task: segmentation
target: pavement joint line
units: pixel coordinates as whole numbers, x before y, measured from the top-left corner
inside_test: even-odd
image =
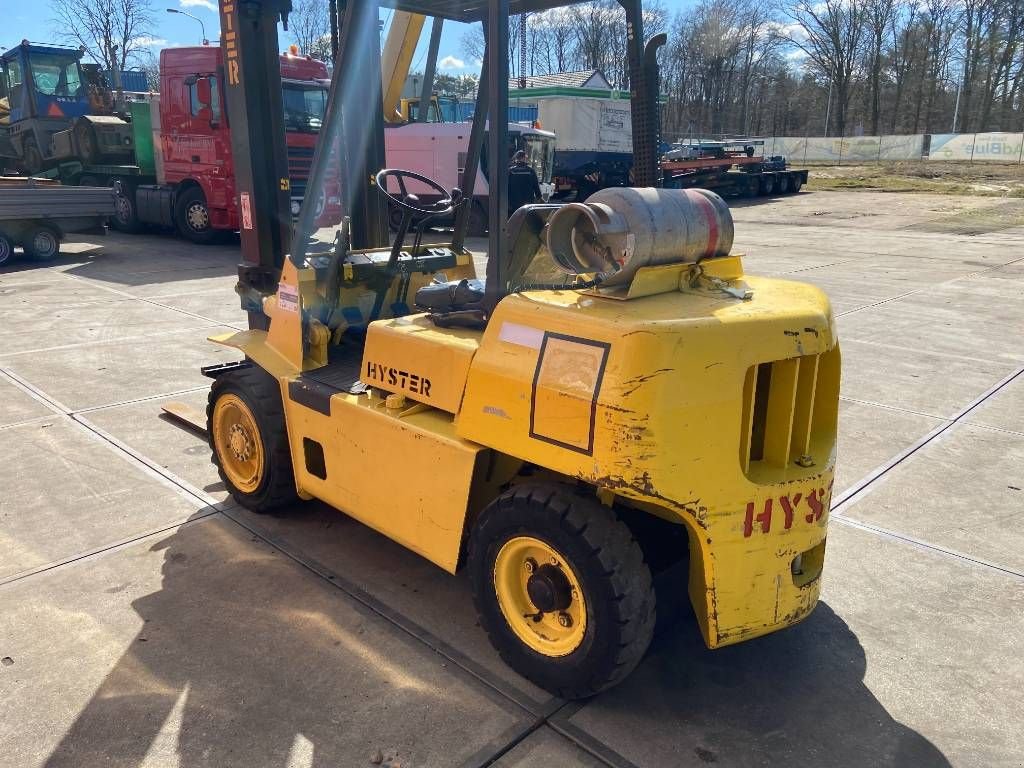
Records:
[[[879,536],[909,544],[921,549],[991,569],[1024,581],[1024,572],[1019,571],[987,560],[934,544],[918,538],[846,516],[838,515],[830,518],[830,523],[833,522],[874,534]]]
[[[564,702],[554,697],[539,702],[496,675],[396,609],[389,606],[345,577],[312,558],[295,551],[286,542],[234,515],[232,509],[222,510],[222,515],[278,551],[384,620],[441,656],[489,689],[533,716],[545,718],[553,706],[559,706]]]
[[[0,588],[48,573],[50,571],[70,565],[92,560],[109,553],[121,550],[150,538],[162,535],[202,521],[218,514],[219,510],[208,508],[192,512],[188,518],[162,527],[153,529],[79,553],[21,572],[0,578]]]
[[[929,284],[896,296],[890,297],[874,303],[836,314],[836,317],[847,316],[868,309],[899,300],[908,296],[920,293],[960,281],[969,279],[992,272],[1011,265],[1024,261],[1024,256],[999,265],[995,265],[947,280]]]
[[[153,332],[142,336],[128,336],[111,339],[98,339],[35,349],[0,353],[0,361],[26,355],[52,352],[85,347],[130,342],[145,342],[153,339],[211,329],[216,328],[235,327],[222,323],[214,323],[210,325],[197,326],[164,331]]]
[[[976,426],[964,420],[969,414],[1024,373],[1024,366],[995,384],[972,401],[952,419],[939,425],[907,448],[897,454],[842,492],[831,507],[829,519],[881,535],[913,544],[963,561],[970,562],[1022,578],[1024,573],[934,544],[849,517],[843,511],[843,507],[847,507],[870,494],[880,479],[919,451],[962,422],[968,426]]]
[[[38,388],[7,369],[0,368],[0,374],[8,378],[21,390],[52,409],[56,415],[65,416],[85,433],[105,445],[117,454],[152,478],[190,500],[199,507],[209,506],[217,509],[228,508],[235,505],[233,500],[219,501],[200,489],[196,488],[162,466],[144,457],[121,441],[57,401]]]
[[[936,357],[979,364],[995,364],[1007,367],[1024,362],[1024,355],[1015,360],[1002,363],[998,360],[976,357],[926,348],[919,346],[906,346],[860,338],[843,332],[842,337],[842,344],[850,343],[867,345],[871,347],[923,354]]]
[[[516,724],[480,748],[469,758],[461,764],[459,768],[487,768],[492,765],[538,730],[544,726],[545,718],[539,717],[525,724]]]
[[[846,402],[876,407],[887,410],[902,413],[937,419],[943,421],[950,421],[951,417],[946,417],[931,413],[901,407],[869,400],[850,397],[841,395],[840,400]]]
[[[574,744],[581,749],[612,768],[640,768],[636,764],[626,758],[596,737],[590,734],[570,722],[571,718],[585,706],[587,702],[573,702],[562,708],[549,719],[548,724],[554,731]]]
[[[164,399],[209,390],[209,385],[204,386],[199,386],[163,393],[144,396],[127,400],[82,408],[73,411],[74,414],[86,414],[98,411],[110,409]]]
[[[208,506],[221,511],[237,505],[231,498],[220,502],[205,491],[194,486],[171,472],[161,465],[145,457],[122,441],[79,414],[71,413],[69,418],[109,445],[112,449],[123,454],[139,467],[153,473],[182,494],[203,506]]]

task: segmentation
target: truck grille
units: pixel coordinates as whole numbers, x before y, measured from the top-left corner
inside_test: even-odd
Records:
[[[314,152],[314,147],[288,146],[287,151],[289,177],[291,189],[291,197],[299,199],[303,198],[311,170]]]
[[[773,481],[780,477],[780,471],[795,467],[823,466],[830,457],[835,443],[840,372],[839,348],[835,347],[826,353],[761,363],[748,369],[744,383],[739,459],[744,471],[751,479]]]

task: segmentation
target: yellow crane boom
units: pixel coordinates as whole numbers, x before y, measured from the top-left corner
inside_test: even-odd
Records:
[[[407,121],[397,108],[400,100],[403,87],[408,76],[412,61],[425,21],[425,16],[407,12],[395,11],[382,52],[381,65],[383,92],[383,108],[384,118],[387,123],[403,123]]]

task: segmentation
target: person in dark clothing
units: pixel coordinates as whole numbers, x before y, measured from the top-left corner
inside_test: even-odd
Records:
[[[508,211],[509,217],[516,210],[523,205],[539,202],[542,198],[538,177],[535,171],[528,165],[525,151],[519,150],[514,154],[512,164],[509,168],[508,189]]]

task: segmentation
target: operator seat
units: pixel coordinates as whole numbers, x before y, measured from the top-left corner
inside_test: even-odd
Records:
[[[507,286],[516,286],[537,253],[543,246],[542,234],[551,216],[562,204],[531,204],[518,208],[508,220],[508,253],[495,255],[504,261],[500,274],[502,283],[492,295],[488,294],[486,280],[466,279],[455,281],[436,281],[417,290],[413,301],[418,308],[428,311],[433,322],[442,327],[456,325],[483,328],[494,305],[504,296]],[[493,280],[496,273],[491,266],[491,255],[488,262],[488,278]]]

